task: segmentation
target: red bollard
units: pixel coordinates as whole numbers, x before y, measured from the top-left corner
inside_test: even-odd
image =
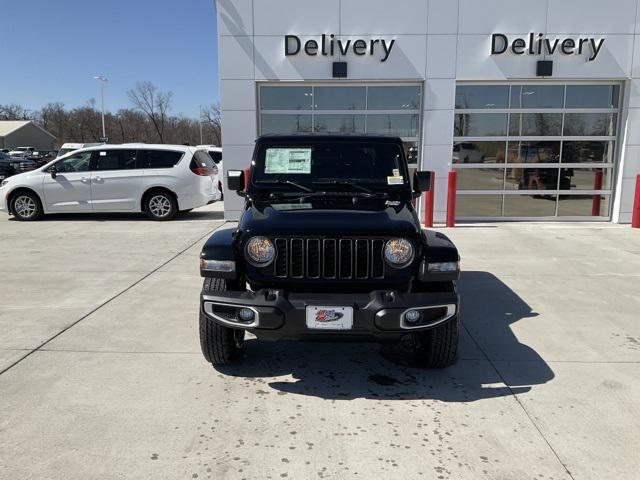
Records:
[[[640,228],[640,175],[637,175],[636,180],[636,184],[632,214],[632,222],[631,224],[632,228]]]
[[[425,192],[424,211],[424,219],[425,227],[433,227],[434,198],[435,184],[435,172],[431,171],[431,187],[429,191]]]
[[[601,198],[601,194],[597,194],[593,195],[592,204],[592,211],[591,216],[600,216]],[[602,188],[603,173],[602,170],[596,170],[594,180],[594,187],[593,185],[594,190],[601,190]]]
[[[455,219],[456,197],[457,173],[455,170],[451,170],[448,175],[448,184],[447,201],[446,224],[447,227],[455,227]]]
[[[244,191],[247,191],[250,181],[250,168],[245,168],[244,170],[243,168],[244,176]]]

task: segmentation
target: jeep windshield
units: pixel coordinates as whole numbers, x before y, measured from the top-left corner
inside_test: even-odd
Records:
[[[281,143],[273,142],[264,142],[257,151],[252,174],[252,182],[256,187],[270,191],[289,192],[305,195],[310,192],[345,192],[356,195],[367,195],[392,191],[405,191],[409,189],[408,176],[400,143],[376,141],[306,141]]]

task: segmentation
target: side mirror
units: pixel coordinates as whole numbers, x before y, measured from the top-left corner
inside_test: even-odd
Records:
[[[432,172],[428,171],[416,171],[414,175],[414,190],[417,192],[426,192],[431,190],[432,182]]]
[[[245,182],[245,172],[242,170],[228,170],[227,173],[227,186],[228,190],[239,192],[244,190],[246,185]]]
[[[53,166],[48,169],[50,170],[48,170],[51,176],[51,177],[55,179],[57,176],[57,170],[55,166]]]

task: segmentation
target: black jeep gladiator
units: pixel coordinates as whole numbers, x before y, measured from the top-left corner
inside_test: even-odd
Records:
[[[357,135],[273,135],[257,139],[250,170],[230,170],[227,175],[228,189],[236,191],[246,199],[238,227],[218,230],[208,239],[201,252],[200,269],[204,282],[200,300],[200,337],[203,354],[211,364],[228,364],[239,358],[243,352],[245,331],[249,331],[260,340],[340,340],[392,342],[403,341],[413,362],[428,367],[446,367],[455,361],[459,335],[459,299],[456,285],[459,275],[459,254],[452,242],[443,234],[423,229],[411,201],[432,187],[429,172],[416,172],[411,183],[401,138],[396,137]]]

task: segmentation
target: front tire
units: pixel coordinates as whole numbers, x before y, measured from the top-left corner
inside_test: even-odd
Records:
[[[172,219],[178,214],[178,207],[177,202],[171,193],[164,191],[157,191],[146,195],[144,202],[144,209],[148,218],[155,221],[167,221]]]
[[[457,352],[459,341],[460,323],[457,315],[442,324],[429,330],[418,332],[413,332],[411,335],[412,353],[413,363],[419,366],[427,368],[444,368],[454,364],[457,358]]]
[[[220,325],[208,317],[201,310],[200,315],[200,340],[202,352],[206,360],[214,365],[226,365],[232,363],[240,358],[244,351],[244,339],[245,331],[242,329],[235,329]],[[203,291],[205,294],[240,289],[240,285],[234,285],[230,282],[224,279],[214,278],[205,278],[203,286]]]
[[[35,193],[27,191],[22,191],[17,193],[11,198],[10,205],[10,210],[18,221],[34,221],[39,219],[43,213],[42,205],[38,197]]]

